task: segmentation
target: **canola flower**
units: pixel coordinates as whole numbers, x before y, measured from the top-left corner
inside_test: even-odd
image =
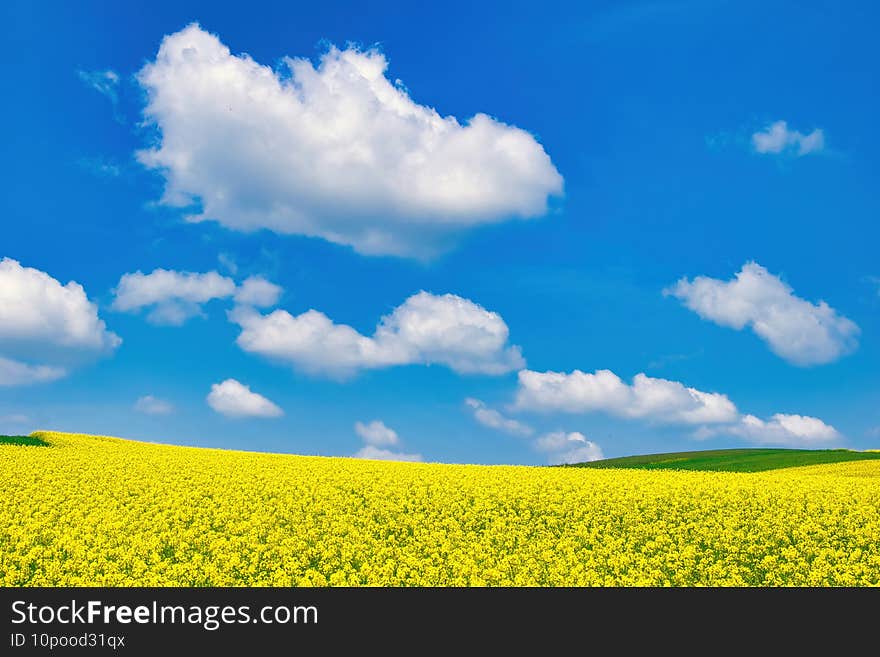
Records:
[[[852,586],[880,584],[880,461],[863,461],[754,473],[693,472],[400,463],[198,449],[136,442],[107,437],[40,432],[50,447],[0,445],[0,586],[288,586],[292,585],[449,586],[699,586]]]

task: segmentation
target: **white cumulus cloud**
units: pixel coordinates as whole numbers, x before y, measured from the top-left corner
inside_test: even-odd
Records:
[[[570,373],[523,370],[518,373],[518,385],[515,407],[522,410],[553,411],[580,413],[600,411],[621,417],[666,423],[693,424],[708,424],[733,421],[738,415],[736,408],[726,395],[713,392],[704,392],[673,381],[649,377],[642,373],[636,375],[630,385],[608,369],[589,374],[576,369]]]
[[[598,445],[590,441],[580,432],[557,431],[543,434],[530,441],[532,447],[538,451],[547,454],[548,463],[553,465],[591,461],[603,458],[601,449]],[[535,430],[523,422],[507,417],[498,411],[489,407],[479,399],[467,398],[464,403],[472,412],[478,423],[499,431],[521,437],[529,437],[535,435]]]
[[[519,347],[508,345],[508,327],[500,316],[466,299],[450,294],[439,296],[422,291],[410,297],[381,320],[372,336],[364,336],[348,325],[337,324],[322,313],[312,309],[295,317],[282,309],[264,316],[252,310],[239,308],[230,313],[230,319],[243,329],[236,342],[243,350],[287,363],[311,373],[340,377],[350,376],[361,370],[411,364],[441,364],[463,374],[503,374],[525,365]]]
[[[377,460],[419,462],[423,460],[422,454],[412,453],[397,452],[377,447],[373,445],[366,445],[359,450],[354,454],[354,458]]]
[[[375,420],[368,423],[357,421],[354,426],[356,434],[367,444],[379,447],[391,446],[399,444],[399,438],[397,433],[392,429],[388,427],[380,420]]]
[[[710,437],[720,434],[737,435],[755,444],[791,447],[805,447],[810,448],[835,445],[842,438],[838,431],[818,418],[793,414],[774,414],[770,420],[765,421],[753,415],[743,415],[739,422],[729,426],[706,429],[700,432],[700,437]]]
[[[769,125],[762,131],[755,132],[752,136],[752,144],[756,152],[764,154],[779,154],[785,152],[791,152],[798,156],[819,152],[824,149],[824,132],[820,129],[815,129],[807,135],[795,130],[789,129],[787,122],[780,120]]]
[[[100,351],[115,348],[121,343],[120,338],[108,330],[103,320],[99,319],[96,305],[89,301],[82,286],[73,281],[64,285],[44,272],[30,267],[23,267],[19,262],[9,258],[3,258],[0,262],[0,344],[20,342],[34,342],[72,348]]]
[[[252,391],[249,386],[243,384],[234,379],[227,379],[221,383],[213,384],[207,399],[208,405],[217,412],[223,415],[234,418],[256,417],[263,418],[272,418],[284,415],[282,409],[265,397]]]
[[[156,269],[147,275],[140,271],[123,274],[116,288],[113,309],[125,312],[135,312],[147,307],[152,307],[147,317],[148,321],[156,324],[180,326],[188,319],[202,314],[202,305],[210,300],[231,297],[236,291],[236,286],[233,280],[214,271],[203,273],[181,272],[163,269]]]
[[[15,386],[54,381],[65,376],[67,372],[62,368],[45,365],[33,365],[0,356],[0,386]]]
[[[158,128],[158,144],[136,154],[141,163],[165,176],[163,203],[177,207],[198,206],[190,221],[215,220],[234,230],[252,231],[264,228],[280,233],[312,236],[351,246],[361,253],[424,257],[436,251],[453,235],[470,226],[546,214],[549,197],[562,194],[563,180],[539,142],[528,132],[480,113],[463,122],[414,101],[406,89],[386,76],[388,61],[380,51],[330,47],[316,67],[306,58],[283,58],[280,71],[258,63],[246,54],[234,55],[218,38],[193,24],[163,39],[156,57],[136,77],[148,96],[144,118]]]
[[[71,366],[87,357],[110,353],[122,343],[119,336],[108,330],[104,321],[99,318],[96,305],[89,300],[82,286],[72,280],[64,285],[43,271],[23,266],[16,260],[4,257],[0,262],[0,385],[18,385],[51,381],[65,376]]]
[[[531,436],[535,431],[529,426],[517,420],[505,416],[497,410],[490,408],[482,401],[474,398],[466,398],[465,405],[471,410],[476,421],[483,425],[512,435],[525,436]]]
[[[236,303],[258,307],[270,307],[277,304],[279,298],[283,290],[281,287],[267,280],[261,276],[251,276],[243,281],[235,293],[234,298]]]
[[[795,295],[791,287],[757,263],[749,262],[729,282],[698,275],[692,282],[684,278],[665,290],[664,294],[674,296],[702,318],[739,330],[748,327],[767,343],[773,352],[787,361],[798,366],[809,366],[832,362],[857,349],[860,330],[854,322],[839,314],[825,302],[812,303]]]
[[[168,401],[150,395],[146,395],[139,398],[134,405],[134,409],[139,412],[150,415],[167,415],[172,413],[174,409],[173,405]]]
[[[668,424],[697,425],[692,437],[703,439],[724,435],[737,436],[755,444],[810,447],[834,444],[842,437],[835,428],[814,417],[799,415],[777,414],[765,421],[753,415],[741,414],[725,394],[700,391],[677,382],[636,375],[631,386],[607,369],[585,374],[579,370],[569,373],[522,370],[519,374],[519,383],[513,408],[520,410],[575,413],[603,412],[619,417]],[[548,449],[568,433],[551,433],[537,439],[536,447]]]
[[[603,459],[603,454],[599,445],[589,440],[580,432],[552,432],[539,437],[534,444],[537,449],[548,454],[548,462],[552,465],[579,463]]]
[[[153,324],[180,326],[190,318],[203,315],[203,305],[211,300],[233,298],[235,303],[253,307],[266,307],[275,305],[282,292],[282,288],[260,276],[250,276],[237,286],[233,279],[222,275],[215,271],[201,273],[174,271],[159,268],[148,274],[141,272],[127,273],[122,276],[115,290],[115,298],[112,306],[114,310],[125,312],[137,312],[145,308],[151,309],[146,318]]]
[[[400,439],[396,431],[387,426],[380,420],[374,420],[368,423],[356,422],[354,426],[355,431],[365,444],[362,448],[353,455],[354,458],[397,461],[409,461],[414,462],[423,460],[421,454],[390,450],[386,448],[400,445]]]

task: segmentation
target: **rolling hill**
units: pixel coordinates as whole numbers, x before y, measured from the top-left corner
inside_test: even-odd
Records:
[[[842,449],[822,450],[757,448],[693,451],[631,456],[607,459],[585,463],[575,464],[567,467],[640,469],[647,470],[683,470],[733,472],[758,472],[783,468],[846,462],[862,460],[880,459],[880,451],[857,451]]]

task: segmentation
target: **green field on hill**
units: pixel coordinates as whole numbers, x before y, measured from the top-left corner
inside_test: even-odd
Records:
[[[47,446],[49,444],[39,438],[31,436],[16,436],[0,435],[0,444],[10,444],[30,446]]]
[[[620,457],[572,465],[567,467],[644,469],[649,470],[689,470],[743,472],[755,472],[794,467],[873,459],[880,459],[880,452],[870,452],[841,449],[826,450],[785,449],[759,448],[761,449],[732,449],[680,452]]]

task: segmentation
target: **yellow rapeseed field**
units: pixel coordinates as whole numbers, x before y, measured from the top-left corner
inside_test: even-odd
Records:
[[[877,585],[880,580],[880,461],[863,461],[749,474],[395,463],[338,458],[304,457],[175,447],[84,435],[40,433],[52,447],[0,445],[0,585],[254,585]]]

